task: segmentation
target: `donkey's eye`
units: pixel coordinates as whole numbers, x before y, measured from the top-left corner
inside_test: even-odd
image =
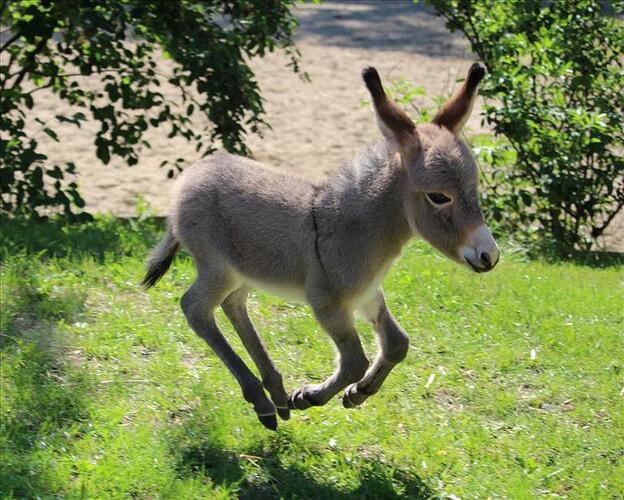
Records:
[[[436,192],[432,193],[426,193],[426,195],[429,200],[429,201],[435,205],[444,205],[449,203],[453,200],[451,198],[442,193],[439,193]]]

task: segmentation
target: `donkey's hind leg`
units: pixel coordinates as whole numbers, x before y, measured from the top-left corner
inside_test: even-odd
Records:
[[[231,347],[217,326],[213,312],[215,307],[220,304],[233,287],[229,286],[225,271],[208,273],[200,268],[198,278],[181,299],[181,306],[189,324],[196,333],[206,341],[216,354],[224,363],[240,385],[244,398],[252,404],[260,422],[266,427],[272,430],[277,430],[277,420],[273,403],[267,397],[259,380],[249,369]]]
[[[248,315],[246,304],[249,288],[242,287],[229,295],[221,305],[224,312],[235,328],[249,354],[259,370],[264,387],[268,390],[281,418],[287,420],[290,416],[288,405],[288,395],[284,389],[282,377],[263,344]]]
[[[362,379],[346,388],[343,398],[343,405],[347,408],[351,408],[362,403],[370,396],[377,392],[393,368],[404,359],[408,351],[409,343],[408,336],[393,316],[387,307],[383,293],[380,288],[377,294],[362,310],[367,319],[372,323],[377,336],[380,349],[373,363]]]

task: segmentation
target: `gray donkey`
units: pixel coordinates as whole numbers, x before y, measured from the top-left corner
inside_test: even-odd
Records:
[[[385,93],[376,69],[366,68],[362,76],[372,98],[382,139],[366,149],[339,172],[320,184],[271,170],[247,158],[225,154],[212,155],[183,172],[176,183],[167,234],[150,255],[144,285],[151,287],[164,275],[181,245],[193,255],[198,277],[181,299],[181,307],[192,329],[208,343],[238,381],[245,399],[252,404],[261,423],[269,429],[277,429],[276,413],[288,420],[291,409],[305,409],[313,405],[323,405],[344,389],[343,404],[348,408],[359,405],[378,390],[394,366],[406,357],[409,338],[388,309],[380,284],[405,243],[413,236],[422,237],[448,257],[478,273],[492,270],[499,258],[499,250],[483,219],[478,200],[478,172],[475,160],[458,135],[471,110],[479,83],[486,73],[482,65],[473,64],[464,83],[429,124],[417,126]],[[321,384],[304,385],[288,395],[278,371],[248,317],[246,302],[249,289],[257,287],[309,303],[319,323],[335,343],[339,356],[336,371]],[[214,309],[220,305],[258,368],[262,382],[257,378],[230,346],[215,322]],[[354,311],[362,314],[374,326],[380,350],[370,365],[354,325]]]

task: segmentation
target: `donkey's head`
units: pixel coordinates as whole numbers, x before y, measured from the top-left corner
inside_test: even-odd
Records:
[[[457,136],[469,116],[477,91],[478,85],[485,75],[485,68],[476,62],[470,69],[464,83],[436,115],[432,123],[416,127],[412,121],[385,93],[378,74],[374,68],[366,68],[363,73],[363,78],[372,97],[380,129],[391,149],[399,154],[401,167],[407,173],[407,183],[402,192],[405,214],[412,231],[424,238],[435,247],[454,260],[466,265],[476,272],[487,272],[495,266],[499,258],[499,250],[491,233],[484,221],[478,199],[478,171],[476,163],[468,148]]]

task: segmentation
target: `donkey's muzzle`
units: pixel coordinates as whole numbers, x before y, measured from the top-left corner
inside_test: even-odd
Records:
[[[487,272],[493,269],[499,261],[500,256],[500,252],[490,231],[485,225],[480,225],[469,237],[467,243],[462,248],[461,255],[468,266],[474,271],[480,273]]]
[[[500,254],[497,251],[497,256],[495,261],[492,261],[492,258],[488,252],[482,252],[479,256],[479,265],[475,265],[468,257],[464,257],[466,262],[475,272],[480,273],[487,272],[491,270],[495,267],[498,262]]]

